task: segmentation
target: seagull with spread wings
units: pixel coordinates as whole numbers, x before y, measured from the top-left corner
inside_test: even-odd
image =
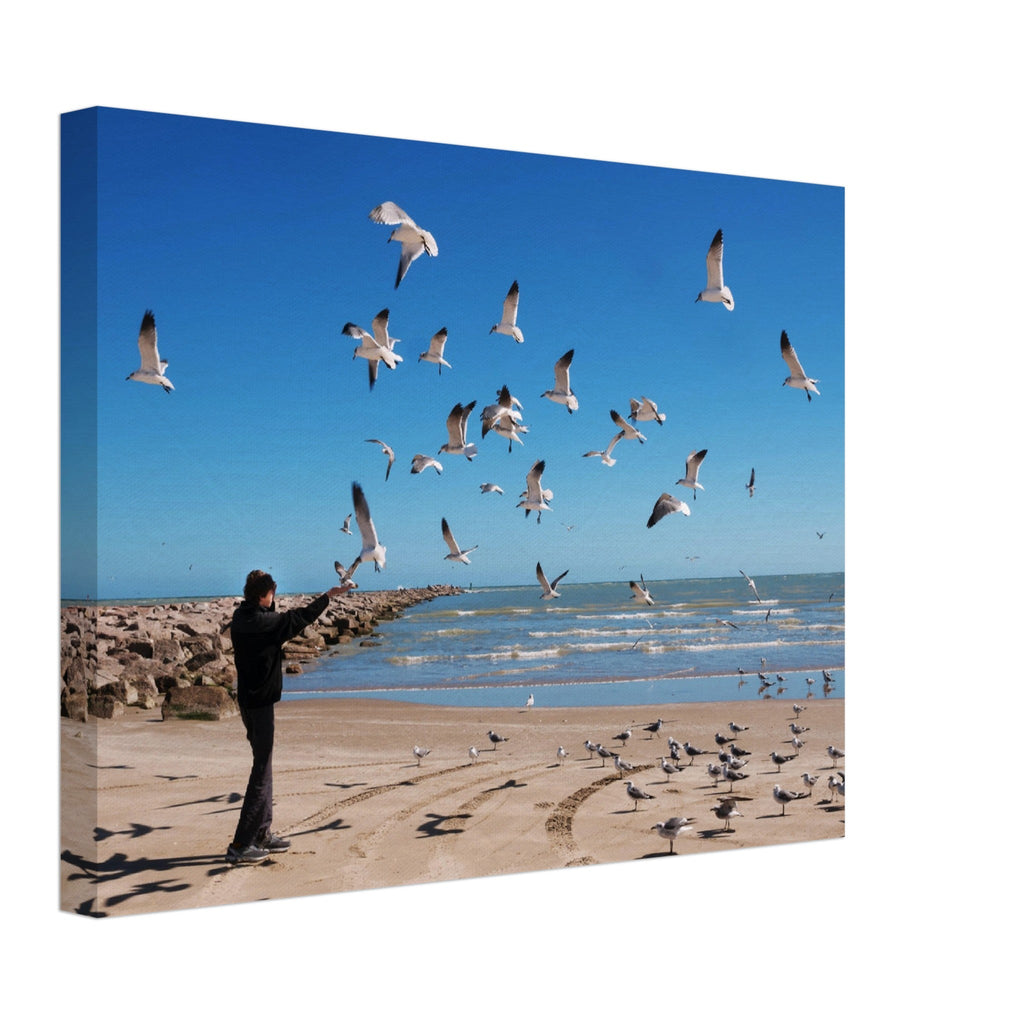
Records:
[[[803,369],[795,351],[788,338],[787,332],[783,330],[781,334],[780,344],[782,356],[790,371],[790,375],[783,381],[783,386],[788,386],[805,391],[808,401],[811,402],[811,392],[821,395],[816,386],[819,380],[808,377]]]
[[[537,562],[536,571],[537,578],[542,588],[541,599],[548,600],[559,597],[560,595],[557,590],[557,585],[567,574],[569,570],[566,570],[556,577],[553,581],[549,582],[542,569],[540,562]]]
[[[445,560],[456,561],[465,564],[470,564],[469,553],[477,549],[478,545],[472,547],[467,549],[461,549],[455,540],[446,518],[442,517],[441,525],[443,538],[451,553],[445,556]]]
[[[570,414],[579,408],[577,396],[573,392],[570,385],[569,370],[574,354],[574,349],[569,349],[554,365],[555,387],[544,392],[541,396],[547,398],[556,403],[565,405]]]
[[[385,308],[376,315],[371,324],[372,334],[353,322],[346,323],[342,329],[342,333],[358,339],[361,344],[353,351],[353,359],[358,357],[366,359],[368,363],[369,386],[372,391],[378,376],[379,364],[382,360],[389,369],[394,370],[398,362],[404,361],[394,350],[394,344],[401,340],[393,337],[388,334],[389,309]]]
[[[172,382],[164,375],[169,362],[160,359],[157,344],[157,334],[154,317],[151,310],[146,310],[143,317],[138,338],[138,345],[140,356],[140,367],[127,376],[126,379],[161,386],[167,394],[174,390]]]
[[[387,241],[400,241],[401,250],[395,285],[396,290],[413,262],[425,252],[432,257],[438,256],[438,245],[431,233],[421,228],[399,207],[390,200],[377,206],[370,211],[369,218],[376,223],[388,225],[397,225]]]
[[[513,337],[516,342],[520,344],[524,342],[524,336],[522,330],[516,325],[519,300],[519,286],[517,280],[512,283],[503,304],[502,314],[500,322],[492,326],[489,333],[502,333]]]
[[[706,288],[699,293],[696,302],[719,302],[731,311],[735,308],[732,294],[729,288],[725,286],[723,272],[723,233],[720,228],[716,233],[708,250],[706,258],[707,283]]]

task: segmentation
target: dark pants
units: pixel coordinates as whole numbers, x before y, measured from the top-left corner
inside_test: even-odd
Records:
[[[270,704],[264,707],[239,709],[246,729],[246,735],[252,749],[253,762],[232,846],[241,849],[262,840],[269,833],[272,819],[272,756],[274,737],[274,705]]]

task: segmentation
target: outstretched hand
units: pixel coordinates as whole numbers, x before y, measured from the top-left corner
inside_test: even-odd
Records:
[[[330,598],[340,597],[345,595],[349,592],[357,587],[354,581],[348,581],[343,585],[332,587],[327,593]]]

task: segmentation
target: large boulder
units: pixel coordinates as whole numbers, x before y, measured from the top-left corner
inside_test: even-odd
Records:
[[[162,708],[162,718],[217,720],[234,716],[239,713],[237,705],[230,691],[223,686],[213,685],[184,686],[172,686],[166,691]]]

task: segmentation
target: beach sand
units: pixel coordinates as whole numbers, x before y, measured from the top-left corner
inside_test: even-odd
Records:
[[[842,837],[845,830],[845,800],[828,798],[827,777],[834,770],[825,746],[844,748],[844,701],[836,699],[807,700],[798,724],[810,727],[799,755],[779,770],[767,758],[772,750],[791,753],[792,699],[619,708],[460,708],[349,699],[286,701],[278,705],[274,765],[274,831],[291,839],[292,849],[255,865],[230,866],[223,857],[234,830],[251,763],[240,717],[211,721],[161,720],[160,712],[134,708],[118,720],[62,721],[61,909],[96,916],[149,913],[300,896],[667,857],[670,845],[651,826],[672,816],[693,818],[692,827],[674,842],[675,855],[735,851],[743,848]],[[731,788],[710,778],[705,766],[718,760],[715,732],[727,733],[730,720],[750,727],[737,740],[751,755],[733,792],[740,814],[729,833],[710,810]],[[670,736],[712,752],[670,779],[659,766]],[[636,767],[626,776],[656,798],[634,805],[615,766],[584,749],[586,739],[600,742]],[[773,785],[806,792],[801,773],[821,776],[809,797],[782,809],[772,798]],[[659,736],[650,739],[642,727],[660,717],[665,721]],[[491,728],[509,739],[494,749],[486,736]],[[634,733],[625,746],[611,737],[630,725]],[[432,751],[417,767],[414,744]],[[555,754],[560,744],[570,755],[560,764]],[[467,753],[472,745],[481,753],[474,763]]]

